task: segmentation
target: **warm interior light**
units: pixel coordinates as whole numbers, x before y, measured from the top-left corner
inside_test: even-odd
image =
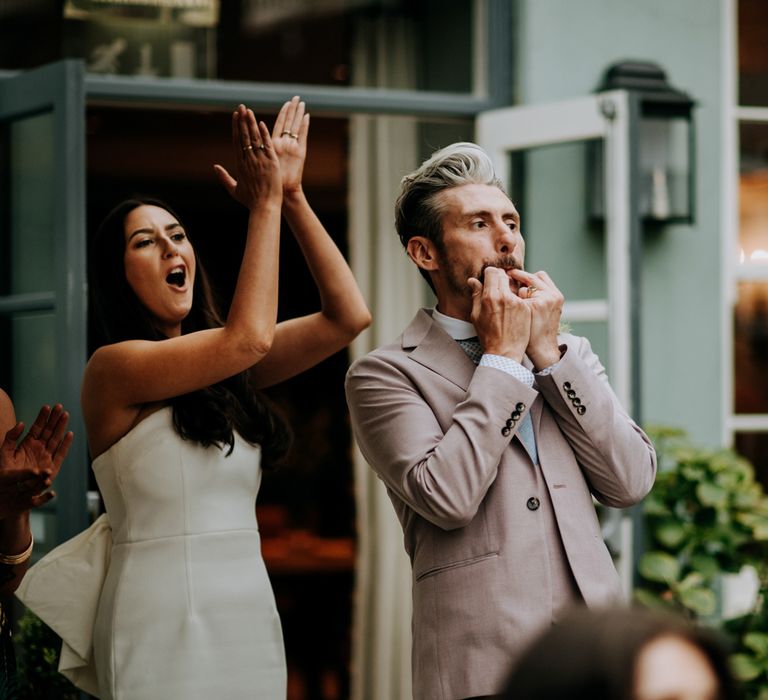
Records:
[[[210,9],[215,5],[215,0],[91,0],[94,2],[109,5],[124,5],[147,6],[161,7],[183,9]]]

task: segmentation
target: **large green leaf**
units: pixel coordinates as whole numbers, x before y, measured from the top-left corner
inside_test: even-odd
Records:
[[[672,549],[677,548],[686,538],[687,529],[677,520],[668,519],[661,522],[653,531],[655,537],[663,546]]]
[[[689,572],[677,585],[677,591],[679,592],[696,588],[701,588],[705,581],[703,576],[698,572]]]
[[[747,681],[751,681],[758,677],[762,672],[762,667],[754,658],[745,654],[734,654],[730,656],[729,662],[732,672],[736,679],[743,682]]]
[[[639,564],[639,570],[642,576],[648,580],[665,583],[671,583],[676,581],[680,574],[680,566],[676,558],[666,552],[656,551],[652,551],[644,554],[641,558]]]
[[[716,484],[711,482],[702,482],[697,485],[696,490],[696,494],[699,500],[703,505],[718,508],[723,508],[727,505],[728,495],[727,491]]]
[[[680,589],[678,593],[681,603],[687,608],[702,617],[708,617],[715,613],[717,605],[717,600],[713,591],[709,589],[698,587]]]
[[[657,593],[646,589],[634,589],[634,598],[639,604],[647,608],[657,610],[661,610],[665,612],[670,612],[674,607],[669,603],[661,599]]]
[[[720,572],[721,568],[716,558],[702,553],[692,555],[690,562],[692,568],[707,578],[711,578]]]
[[[743,640],[744,645],[755,652],[756,656],[763,661],[768,660],[768,634],[757,632],[751,632],[744,635]]]

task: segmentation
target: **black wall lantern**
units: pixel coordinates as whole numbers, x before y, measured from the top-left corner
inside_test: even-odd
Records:
[[[663,69],[653,62],[625,61],[611,65],[605,72],[598,92],[620,89],[629,91],[633,117],[630,121],[630,135],[634,164],[633,193],[640,218],[646,223],[693,223],[695,208],[695,140],[693,116],[694,101],[686,93],[671,86]],[[599,204],[595,214],[601,215]]]

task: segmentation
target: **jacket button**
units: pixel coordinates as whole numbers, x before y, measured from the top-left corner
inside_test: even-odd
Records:
[[[576,392],[573,390],[571,389],[566,391],[566,394],[569,399],[574,399],[572,398],[576,397]]]
[[[512,419],[508,419],[505,424],[507,429],[508,428],[511,429],[516,421]]]
[[[567,391],[571,389],[571,383],[567,381],[565,383],[564,381],[563,388],[566,392]]]
[[[515,407],[515,411],[521,412],[525,410],[526,406],[523,402],[518,402]]]
[[[511,415],[511,419],[513,422],[518,420],[519,419],[521,414],[520,413],[519,411],[515,410]]]
[[[534,511],[538,509],[540,505],[540,500],[536,497],[532,497],[527,500],[526,506],[529,510]]]
[[[576,408],[576,412],[580,415],[582,415],[586,412],[586,408],[584,405],[580,405]]]
[[[510,428],[505,426],[505,427],[501,429],[501,433],[504,437],[508,437],[511,431]]]
[[[577,397],[576,397],[572,399],[572,404],[577,407],[580,406],[581,406],[581,402],[579,398]]]

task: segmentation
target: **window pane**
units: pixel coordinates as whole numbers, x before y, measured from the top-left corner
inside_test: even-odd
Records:
[[[739,284],[737,304],[735,308],[734,331],[735,409],[737,413],[768,413],[768,282],[744,282]]]
[[[472,93],[474,3],[470,0],[356,0],[352,2],[309,0],[282,3],[271,0],[243,0],[239,3],[198,0],[194,11],[188,3],[145,3],[141,6],[116,0],[67,0],[65,7],[65,49],[67,56],[84,58],[90,72],[137,75],[350,86],[402,88]]]
[[[3,195],[7,200],[8,211],[0,226],[7,226],[6,231],[0,231],[0,237],[10,249],[0,270],[1,281],[0,294],[11,294],[54,290],[54,232],[53,128],[52,114],[48,113],[12,122],[5,128],[6,148],[8,153],[7,168],[2,179],[8,184]]]
[[[768,124],[740,124],[741,158],[741,171],[739,183],[740,205],[740,231],[739,235],[740,245],[739,257],[741,262],[765,265],[768,261]]]
[[[738,0],[739,84],[739,103],[743,105],[763,106],[768,104],[768,43],[766,39],[768,32],[768,4],[763,0]]]
[[[757,479],[762,483],[764,487],[768,488],[768,432],[743,432],[735,434],[734,438],[735,442],[734,445],[737,452],[754,464]]]

